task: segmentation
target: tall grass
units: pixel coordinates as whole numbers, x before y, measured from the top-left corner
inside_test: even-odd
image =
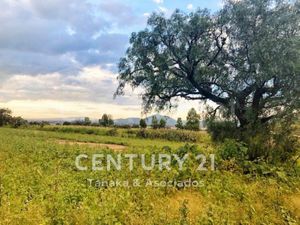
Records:
[[[57,132],[70,133],[89,134],[107,136],[130,137],[152,139],[159,139],[172,141],[185,142],[205,142],[210,139],[208,135],[205,131],[192,131],[184,130],[162,129],[148,129],[128,128],[130,129],[122,128],[107,128],[99,127],[77,126],[56,126],[52,126],[36,127],[31,127],[39,130],[48,131],[53,131]]]

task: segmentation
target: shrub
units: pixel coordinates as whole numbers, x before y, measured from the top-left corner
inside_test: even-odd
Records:
[[[235,123],[236,122],[228,121],[220,121],[208,120],[207,123],[207,130],[208,132],[211,136],[213,141],[219,141],[219,142],[223,141],[227,138],[233,139],[237,137],[238,135],[237,127]]]
[[[142,129],[140,130],[136,133],[137,138],[138,137],[143,138],[147,138],[146,130],[144,129]]]
[[[122,125],[124,124],[115,124],[114,127],[119,128],[126,129],[130,129],[131,127],[131,125],[127,124]]]
[[[278,125],[274,128],[274,132],[272,135],[272,139],[274,143],[272,147],[273,149],[271,156],[272,160],[276,162],[283,162],[291,160],[297,153],[298,152],[296,151],[300,149],[298,138],[294,135],[294,127],[288,121]]]
[[[106,132],[106,135],[111,136],[117,136],[118,134],[118,130],[115,128],[111,129]]]
[[[21,117],[12,117],[11,122],[11,126],[15,128],[17,128],[23,126],[27,126],[28,122]]]
[[[237,160],[244,160],[248,158],[248,148],[245,143],[239,142],[233,139],[225,139],[225,140],[222,146],[220,147],[219,152],[220,157],[224,160],[236,159]]]
[[[142,130],[138,131],[136,136],[141,138],[160,139],[164,139],[172,141],[191,142],[195,142],[201,139],[202,136],[200,132],[191,131],[181,130],[162,129],[158,130],[148,129],[150,130],[140,129]]]
[[[255,160],[259,158],[263,159],[266,161],[274,163],[281,162],[286,162],[292,159],[295,155],[299,146],[297,139],[293,134],[292,121],[284,120],[279,122],[273,123],[266,126],[258,125],[248,132],[243,134],[243,138],[248,145],[249,149],[249,160]]]
[[[139,128],[139,125],[135,124],[134,124],[130,127],[133,128]]]
[[[299,148],[297,138],[293,134],[293,118],[284,118],[278,121],[274,121],[267,123],[254,122],[242,128],[237,126],[236,122],[230,121],[217,121],[213,119],[208,119],[207,124],[208,131],[212,138],[212,140],[220,142],[229,139],[233,139],[241,141],[247,145],[247,155],[249,160],[263,159],[263,160],[274,163],[279,162],[286,162],[293,158],[298,148]],[[234,147],[235,144],[227,141],[223,147],[227,151],[233,151],[238,150],[238,146]],[[235,152],[230,152],[228,153],[232,154]]]
[[[95,132],[95,130],[91,129],[87,129],[85,133],[88,134],[94,134]]]

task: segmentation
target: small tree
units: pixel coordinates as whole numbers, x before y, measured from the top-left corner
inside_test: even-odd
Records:
[[[10,109],[4,108],[0,108],[0,126],[4,126],[10,123],[12,119],[11,113],[12,113]]]
[[[111,116],[112,115],[105,114],[104,113],[102,117],[99,121],[99,124],[102,126],[106,127],[113,126],[114,124],[114,122]]]
[[[187,116],[186,129],[191,130],[199,130],[200,122],[200,115],[198,114],[197,113],[195,109],[193,108],[191,109],[190,109]]]
[[[113,121],[112,116],[109,115],[108,125],[109,127],[114,126],[114,119]]]
[[[184,127],[183,122],[181,118],[178,118],[175,126],[177,129],[183,129]]]
[[[152,121],[151,125],[153,129],[158,129],[159,127],[158,121],[156,116],[154,116],[152,117]]]
[[[85,117],[84,119],[84,123],[83,121],[84,125],[88,126],[91,125],[92,122],[91,121],[89,117]]]
[[[146,120],[144,119],[140,119],[140,120],[139,124],[141,128],[145,129],[147,127]]]
[[[105,127],[108,126],[108,119],[109,121],[108,116],[107,114],[103,114],[101,119],[99,119],[99,123],[100,125]]]
[[[44,126],[49,126],[50,124],[50,122],[48,121],[41,121],[39,124],[39,125],[42,129]]]
[[[159,128],[165,128],[166,126],[166,120],[162,118],[161,118],[159,122]]]

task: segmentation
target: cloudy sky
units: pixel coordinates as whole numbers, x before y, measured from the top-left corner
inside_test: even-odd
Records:
[[[221,0],[85,0],[0,0],[1,11],[0,19],[0,107],[7,107],[13,110],[14,115],[20,115],[26,118],[56,118],[88,116],[92,118],[98,118],[104,113],[112,114],[114,118],[141,116],[141,102],[136,92],[128,90],[125,96],[113,100],[113,94],[117,86],[116,78],[117,74],[116,64],[127,48],[131,32],[138,31],[145,28],[147,19],[151,12],[159,11],[169,15],[177,8],[189,12],[199,7],[217,10],[221,5]],[[187,110],[192,106],[202,110],[198,103],[190,103],[181,101],[178,110],[163,113],[175,117],[185,115]]]

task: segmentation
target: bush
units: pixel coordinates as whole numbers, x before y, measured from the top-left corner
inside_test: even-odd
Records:
[[[238,127],[236,123],[231,121],[216,121],[210,118],[207,122],[208,131],[214,141],[222,142],[228,139],[233,139],[241,141],[248,147],[247,156],[249,160],[263,159],[265,161],[274,163],[279,162],[285,162],[291,160],[295,156],[297,149],[299,149],[297,138],[293,134],[293,118],[283,118],[283,119],[266,123],[254,122],[242,128]],[[227,140],[223,146],[226,151],[233,151],[238,150],[238,146],[234,147],[234,141],[229,142]],[[229,152],[230,154],[234,154],[234,152]]]
[[[17,128],[23,126],[27,126],[28,122],[21,117],[12,117],[11,121],[11,125],[13,128]]]
[[[125,125],[121,124],[123,125],[113,125],[117,128],[128,129],[132,128],[132,126],[128,124],[123,124]]]
[[[203,134],[199,132],[193,131],[180,130],[162,129],[158,130],[148,129],[142,129],[137,132],[136,136],[141,138],[158,139],[165,139],[171,141],[191,142],[196,142],[201,139],[202,136],[203,138]]]
[[[245,174],[249,174],[255,176],[259,175],[262,176],[270,176],[284,180],[286,179],[286,175],[288,171],[292,168],[287,166],[287,164],[269,163],[271,162],[264,158],[249,159],[249,150],[246,144],[241,142],[236,141],[232,139],[226,139],[224,143],[220,148],[218,153],[221,159],[219,168],[225,170],[233,172],[240,172]],[[282,167],[286,165],[286,168]]]
[[[248,153],[249,153],[247,145],[245,143],[239,142],[233,139],[225,139],[224,144],[220,147],[219,152],[220,157],[224,160],[236,159],[238,161],[240,160],[244,160],[248,158]]]
[[[266,126],[258,125],[251,130],[249,128],[247,132],[243,133],[243,138],[248,145],[249,149],[249,160],[263,159],[266,161],[273,163],[290,161],[294,157],[296,153],[299,148],[299,144],[297,138],[293,134],[292,124],[288,121],[284,121],[273,123]]]
[[[218,121],[208,120],[207,123],[207,130],[208,132],[211,136],[213,141],[217,141],[220,142],[225,140],[226,138],[233,139],[237,138],[238,134],[237,126],[236,126],[235,122],[229,121]]]
[[[118,134],[118,130],[115,128],[111,129],[106,132],[106,135],[111,136],[117,136]]]

